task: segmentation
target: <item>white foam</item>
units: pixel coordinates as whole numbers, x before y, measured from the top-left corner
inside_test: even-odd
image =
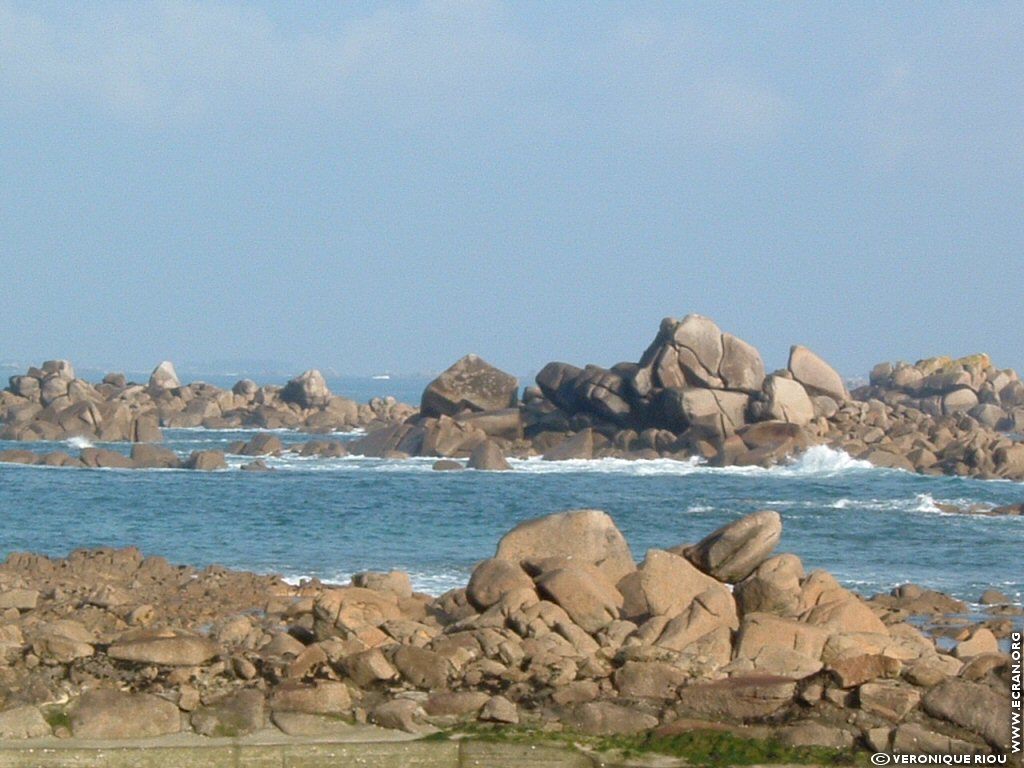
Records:
[[[818,445],[810,448],[792,463],[780,469],[789,469],[795,474],[834,474],[850,470],[875,469],[869,461],[855,459],[844,451],[835,449],[822,445]]]
[[[94,443],[88,438],[84,436],[72,436],[65,441],[70,447],[81,450],[87,448],[94,447]]]
[[[913,511],[919,512],[930,513],[944,514],[943,510],[938,507],[934,498],[929,493],[920,493],[915,496],[916,505],[913,507]]]
[[[684,476],[698,474],[721,474],[746,476],[777,477],[831,476],[850,471],[876,470],[869,462],[855,459],[843,451],[816,445],[792,462],[767,468],[752,466],[712,467],[698,457],[682,460],[664,458],[631,460],[618,458],[578,459],[559,461],[545,461],[540,456],[523,459],[510,458],[509,462],[517,474],[615,474],[635,476]],[[352,471],[356,469],[388,473],[414,473],[429,472],[439,457],[415,457],[400,459],[385,459],[356,455],[335,458],[303,457],[293,454],[286,454],[279,457],[262,457],[270,465],[283,470]]]
[[[450,590],[466,586],[472,571],[448,567],[433,572],[413,570],[407,571],[414,591],[438,596]],[[286,573],[281,577],[284,582],[293,586],[300,586],[302,582],[317,578],[324,584],[347,585],[351,583],[353,572],[338,571],[326,574],[294,573]]]
[[[715,511],[713,506],[702,504],[692,504],[687,508],[686,512],[696,514]]]

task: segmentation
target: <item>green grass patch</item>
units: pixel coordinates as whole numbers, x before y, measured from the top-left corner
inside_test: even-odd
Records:
[[[627,759],[653,753],[683,758],[691,765],[709,768],[763,764],[803,764],[849,766],[867,765],[867,754],[856,750],[809,746],[794,747],[784,745],[773,739],[755,739],[740,737],[730,733],[706,730],[695,730],[675,735],[662,737],[644,734],[599,739],[593,746],[600,752],[617,752]]]
[[[60,706],[42,707],[41,712],[44,719],[53,731],[59,728],[66,728],[70,733],[71,727],[71,719],[69,714],[66,709]]]
[[[570,731],[546,731],[533,728],[471,724],[427,737],[432,740],[463,738],[492,743],[531,744],[583,749],[600,754],[611,762],[641,758],[648,755],[663,755],[683,759],[690,765],[705,768],[767,764],[803,764],[833,766],[868,766],[868,753],[859,750],[808,746],[797,747],[787,746],[775,740],[746,738],[726,732],[703,730],[695,730],[676,735],[659,737],[649,733],[632,735],[597,737]]]

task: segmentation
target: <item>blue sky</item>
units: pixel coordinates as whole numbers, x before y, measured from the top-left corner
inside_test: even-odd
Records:
[[[0,361],[68,357],[78,364],[143,370],[166,358],[178,363],[257,358],[355,373],[440,370],[468,351],[521,375],[554,360],[607,365],[638,358],[665,316],[699,312],[759,347],[769,368],[782,367],[791,343],[809,344],[846,375],[864,374],[875,361],[988,351],[999,365],[1024,369],[1019,309],[1024,287],[1024,20],[1023,3],[807,3],[293,2],[0,2],[0,329]]]

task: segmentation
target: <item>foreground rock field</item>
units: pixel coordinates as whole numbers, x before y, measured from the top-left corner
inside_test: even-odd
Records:
[[[274,576],[176,566],[133,549],[76,551],[63,560],[15,553],[0,567],[0,739],[63,737],[110,739],[150,737],[190,730],[206,736],[236,736],[272,726],[289,735],[323,735],[353,721],[419,734],[477,723],[589,734],[670,733],[714,729],[802,744],[927,753],[1002,753],[1009,741],[1009,658],[1000,648],[1022,610],[994,591],[983,596],[988,614],[972,622],[964,620],[965,604],[912,584],[866,601],[823,571],[806,572],[797,555],[773,553],[782,535],[780,516],[767,511],[741,518],[691,545],[668,542],[636,564],[612,519],[598,510],[573,510],[522,523],[500,539],[494,558],[479,563],[466,587],[435,598],[413,592],[406,573],[359,573],[347,587],[312,582],[292,587]]]

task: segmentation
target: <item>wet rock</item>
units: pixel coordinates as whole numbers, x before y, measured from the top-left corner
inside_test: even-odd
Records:
[[[222,470],[228,468],[224,454],[220,451],[212,450],[206,451],[194,451],[185,462],[185,466],[190,469],[204,471]]]
[[[431,468],[436,471],[458,471],[466,469],[466,466],[460,462],[449,459],[444,459],[434,462]]]
[[[175,452],[169,449],[146,442],[138,442],[132,446],[131,454],[130,454],[133,465],[138,468],[180,468],[183,464]]]
[[[499,447],[492,440],[488,440],[475,447],[469,457],[468,467],[472,469],[491,471],[507,471],[513,469]]]
[[[257,456],[276,455],[280,453],[285,449],[279,437],[273,434],[262,433],[255,436],[242,447],[240,454],[246,456]]]
[[[593,431],[588,428],[581,431],[560,442],[543,453],[542,460],[549,461],[589,460],[594,458],[594,440]]]

